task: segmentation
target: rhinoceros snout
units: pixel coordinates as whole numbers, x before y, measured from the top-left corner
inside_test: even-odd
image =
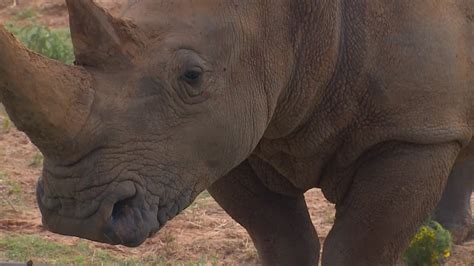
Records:
[[[150,236],[160,229],[160,224],[158,218],[158,208],[149,206],[144,199],[144,195],[141,190],[136,189],[132,182],[129,181],[119,184],[112,195],[95,206],[91,206],[95,211],[87,211],[90,215],[81,215],[75,216],[72,214],[85,213],[75,206],[75,212],[68,212],[67,208],[73,209],[73,207],[56,202],[52,203],[45,193],[44,186],[40,179],[37,186],[37,202],[42,214],[42,219],[44,227],[52,232],[56,233],[84,238],[95,241],[116,245],[122,245],[130,247],[135,247],[140,245]],[[95,205],[92,201],[89,205]]]

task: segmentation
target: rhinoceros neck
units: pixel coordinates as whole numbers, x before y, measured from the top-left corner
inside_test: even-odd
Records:
[[[302,0],[300,1],[292,1],[291,8],[293,24],[292,29],[294,37],[294,45],[295,63],[291,79],[279,99],[273,117],[265,134],[266,138],[274,139],[284,137],[289,135],[299,128],[305,125],[311,115],[314,108],[318,106],[331,81],[335,75],[342,39],[341,25],[342,21],[342,9],[340,1],[312,1]]]
[[[332,1],[327,3],[323,13],[311,13],[308,20],[309,25],[303,24],[301,30],[301,40],[297,46],[298,61],[294,70],[294,74],[276,109],[274,116],[265,135],[254,152],[256,156],[268,163],[284,176],[298,189],[306,190],[318,186],[324,167],[344,142],[346,133],[353,123],[358,111],[357,106],[364,90],[356,88],[366,64],[364,58],[368,56],[367,51],[363,43],[365,36],[363,28],[359,26],[364,15],[364,9],[355,3],[339,1]],[[313,25],[323,25],[320,29]]]

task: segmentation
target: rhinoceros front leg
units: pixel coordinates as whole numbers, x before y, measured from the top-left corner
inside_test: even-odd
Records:
[[[209,192],[228,214],[247,229],[258,251],[260,257],[264,265],[318,265],[320,246],[318,236],[310,219],[303,194],[295,197],[286,196],[272,192],[265,187],[256,175],[247,160],[235,169],[212,185]]]
[[[474,160],[467,160],[457,163],[454,167],[450,175],[444,192],[441,200],[435,210],[433,218],[441,224],[451,232],[454,242],[459,243],[463,242],[468,236],[471,230],[473,223],[471,209],[471,196],[474,185]]]
[[[322,260],[323,265],[393,265],[398,263],[405,249],[421,224],[429,217],[440,198],[450,171],[460,149],[457,143],[433,145],[422,145],[393,143],[374,154],[368,154],[367,158],[355,172],[353,182],[345,198],[336,204],[336,218],[335,223],[325,242]]]

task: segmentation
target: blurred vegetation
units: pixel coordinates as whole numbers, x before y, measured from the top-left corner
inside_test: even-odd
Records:
[[[16,181],[9,178],[7,172],[0,171],[0,212],[4,212],[8,210],[9,211],[18,212],[19,208],[24,208],[22,193],[22,189],[20,184]]]
[[[5,190],[4,193],[8,195],[16,195],[21,193],[21,187],[19,183],[15,181],[8,178],[7,177],[7,173],[0,171],[0,184],[2,187],[3,185]]]
[[[197,261],[192,261],[184,262],[167,259],[163,259],[159,257],[138,257],[126,259],[116,255],[112,252],[104,249],[95,248],[88,241],[82,240],[73,245],[68,245],[55,242],[40,236],[30,235],[9,234],[0,238],[0,258],[5,258],[11,261],[22,262],[26,262],[30,260],[35,264],[39,264],[44,263],[52,265],[119,265],[123,266],[134,265],[194,265],[198,266],[211,265],[218,265],[218,260],[213,257],[209,257],[204,256]]]
[[[6,116],[3,117],[0,112],[0,133],[8,133],[10,131],[11,127],[11,123],[10,119]]]
[[[4,190],[2,191],[3,196],[17,196],[22,192],[21,187],[19,183],[14,180],[11,180],[8,176],[6,172],[0,171],[0,189]]]
[[[37,12],[32,8],[28,8],[21,10],[17,13],[14,15],[14,19],[16,20],[33,19],[37,17]]]
[[[405,261],[408,266],[422,266],[441,265],[451,256],[452,240],[451,235],[449,231],[445,229],[438,223],[432,220],[431,220],[422,226],[411,242],[409,247],[405,253]]]
[[[6,23],[5,24],[6,29],[12,33],[29,49],[45,56],[71,65],[74,61],[73,45],[72,44],[70,32],[68,28],[58,29],[52,29],[37,22],[37,15],[35,11],[31,9],[27,9],[18,13],[13,20]],[[21,19],[21,23],[17,22]]]
[[[122,261],[121,259],[113,257],[104,250],[95,249],[91,249],[84,241],[75,246],[68,246],[44,239],[38,236],[28,235],[10,235],[0,238],[0,251],[1,257],[5,257],[13,261],[24,262],[31,260],[35,263],[47,263],[55,265],[76,264],[100,265],[106,262],[112,264],[116,264]]]
[[[33,157],[29,165],[31,167],[39,167],[43,165],[43,161],[44,159],[43,155],[39,152],[37,152]]]

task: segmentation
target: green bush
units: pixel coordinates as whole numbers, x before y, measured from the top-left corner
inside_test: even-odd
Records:
[[[452,241],[451,235],[449,231],[445,229],[437,222],[430,220],[426,225],[422,226],[411,242],[405,253],[405,261],[408,266],[423,266],[440,265],[451,255]]]
[[[48,27],[43,25],[37,24],[35,19],[33,18],[27,21],[24,25],[20,26],[15,25],[15,23],[11,22],[6,23],[6,28],[11,32],[29,49],[45,56],[68,64],[72,64],[74,60],[73,46],[70,33],[68,29],[51,29]]]

